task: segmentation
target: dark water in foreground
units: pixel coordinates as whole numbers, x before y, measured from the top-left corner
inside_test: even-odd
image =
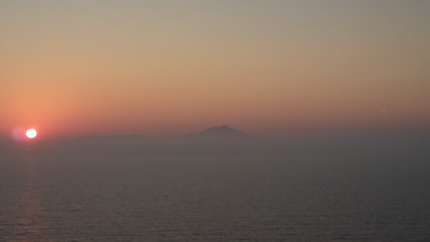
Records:
[[[422,155],[362,155],[354,154],[230,156],[129,156],[125,155],[107,156],[82,156],[68,157],[25,154],[2,158],[0,165],[0,240],[200,240],[294,240],[329,241],[337,240],[418,241],[430,240],[430,158]]]

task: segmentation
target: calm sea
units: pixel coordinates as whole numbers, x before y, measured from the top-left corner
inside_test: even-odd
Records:
[[[0,157],[0,240],[91,240],[100,241],[113,240],[202,241],[253,240],[324,241],[346,240],[367,241],[430,241],[430,160],[427,154],[346,154],[213,156],[194,155],[171,156],[119,155],[46,155],[26,153]]]

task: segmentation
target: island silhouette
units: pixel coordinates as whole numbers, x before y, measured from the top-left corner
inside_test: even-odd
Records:
[[[34,142],[0,142],[0,152],[13,155],[18,152],[29,152],[47,154],[63,154],[68,156],[78,154],[109,154],[154,155],[245,155],[268,154],[314,154],[344,152],[351,153],[361,152],[367,153],[396,152],[413,151],[417,153],[426,152],[428,145],[428,140],[427,136],[420,137],[414,136],[412,140],[409,136],[401,135],[397,137],[378,136],[338,135],[292,135],[281,138],[261,137],[253,136],[227,125],[222,125],[208,128],[196,133],[182,135],[157,137],[139,134],[121,135],[95,135],[85,136],[73,139],[55,140],[38,140]]]
[[[243,132],[232,128],[227,125],[222,125],[224,126],[220,126],[209,128],[201,132],[200,135],[204,137],[208,137],[227,138],[249,138],[249,136],[245,133]]]

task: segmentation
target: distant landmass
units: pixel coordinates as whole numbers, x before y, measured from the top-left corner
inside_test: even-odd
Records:
[[[66,149],[73,150],[77,152],[92,152],[140,154],[237,154],[254,152],[258,145],[252,137],[241,131],[232,128],[226,125],[209,128],[197,133],[185,135],[175,136],[153,137],[136,134],[126,135],[108,135],[86,136],[67,142],[62,145],[58,144]]]
[[[226,138],[248,138],[249,136],[243,132],[240,131],[232,128],[227,125],[222,125],[224,126],[221,126],[209,128],[201,132],[201,136],[206,137]]]
[[[382,137],[376,137],[372,136],[366,137],[346,135],[324,135],[296,136],[292,135],[281,139],[252,136],[226,125],[206,129],[200,132],[186,135],[155,137],[137,134],[123,135],[104,135],[86,136],[75,139],[61,140],[43,140],[31,142],[16,142],[0,141],[0,154],[26,152],[45,154],[61,153],[67,155],[72,153],[137,154],[143,154],[152,155],[156,154],[183,155],[235,154],[308,154],[342,152],[375,152],[390,151],[388,152],[412,151],[419,153],[427,154],[429,137],[425,135],[421,137],[416,136]]]
[[[252,137],[245,133],[236,129],[234,129],[227,125],[223,125],[209,128],[197,133],[188,134],[176,136],[168,136],[160,137],[152,136],[154,137],[137,134],[121,135],[94,135],[84,136],[77,139],[83,141],[117,141],[138,140],[142,139],[149,140],[172,139],[176,140],[181,139],[210,139],[208,140],[217,139],[221,139],[225,140],[230,139],[244,139]]]

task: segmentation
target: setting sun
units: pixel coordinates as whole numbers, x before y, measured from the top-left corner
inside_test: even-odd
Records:
[[[26,132],[26,137],[32,139],[36,137],[37,135],[37,131],[34,129],[28,129]]]

